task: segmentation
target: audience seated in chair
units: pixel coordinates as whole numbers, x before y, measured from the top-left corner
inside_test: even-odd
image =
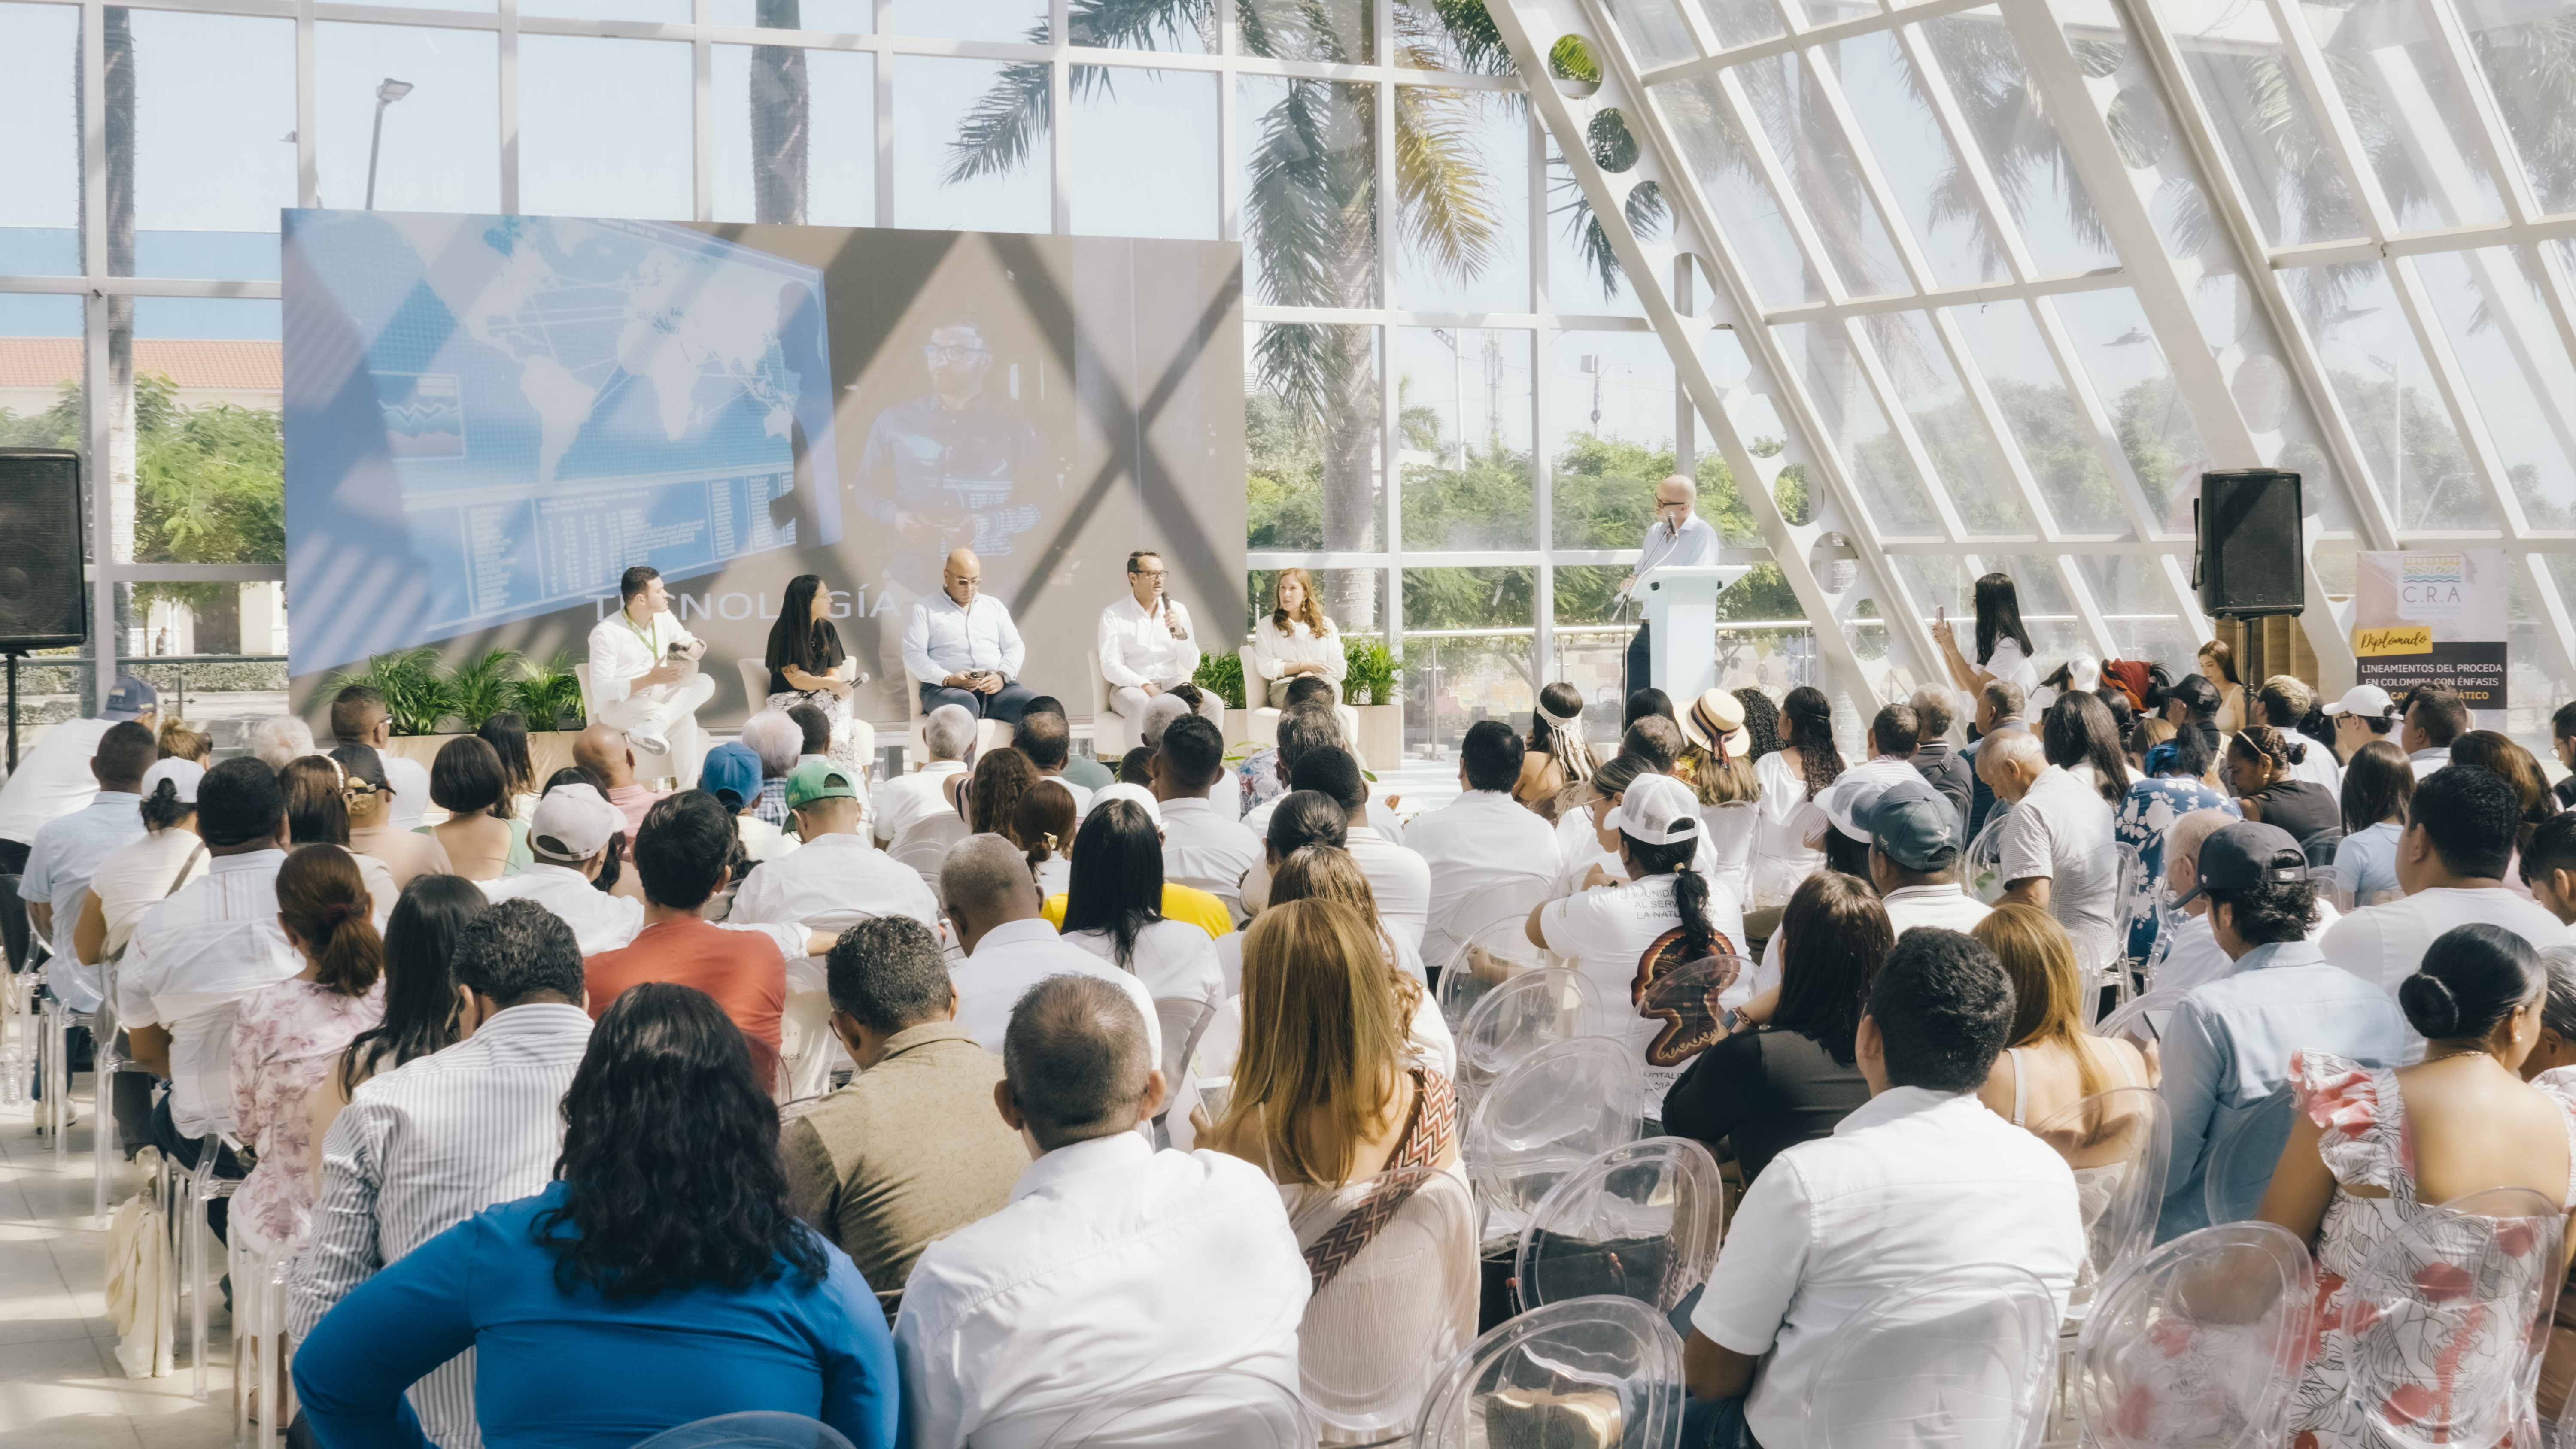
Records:
[[[1774,998],[1750,1006],[1734,1031],[1693,1060],[1663,1098],[1662,1123],[1665,1133],[1699,1140],[1721,1159],[1731,1155],[1750,1185],[1781,1152],[1798,1143],[1829,1137],[1841,1121],[1868,1101],[1871,1092],[1853,1054],[1855,1036],[1873,974],[1896,940],[1886,907],[1854,878],[1832,872],[1819,872],[1802,883],[1785,908],[1771,944],[1781,952],[1782,978]],[[1751,1019],[1755,1006],[1763,1007],[1763,1020]]]
[[[2051,759],[2039,735],[2027,731],[1993,736],[1980,744],[1978,772],[1998,799],[2014,807],[2002,827],[1997,878],[2004,883],[2004,898],[2044,908],[2066,928],[2077,949],[2079,966],[2090,974],[2111,962],[2121,949],[2113,928],[2120,875],[2112,808],[2095,787]]]
[[[1199,716],[1185,714],[1167,725],[1156,748],[1152,788],[1160,806],[1166,879],[1224,897],[1238,898],[1244,873],[1260,858],[1259,839],[1239,822],[1236,811],[1210,803],[1210,786],[1225,778],[1223,737],[1214,725]]]
[[[1380,917],[1369,883],[1347,851],[1321,843],[1297,846],[1275,864],[1269,904],[1274,907],[1301,900],[1330,900],[1357,912],[1374,930],[1412,1061],[1455,1081],[1457,1048],[1451,1029],[1426,985],[1421,962]],[[1220,962],[1224,963],[1232,945],[1229,994],[1241,994],[1244,933],[1219,942]],[[1274,829],[1290,816],[1285,812],[1274,820]],[[1331,803],[1315,796],[1317,805],[1328,810]]]
[[[604,798],[624,816],[628,844],[623,858],[632,860],[632,846],[648,811],[671,792],[651,788],[637,782],[635,758],[623,732],[603,724],[593,724],[574,739],[573,760],[597,782]]]
[[[1418,953],[1427,927],[1431,886],[1429,866],[1421,856],[1370,824],[1369,787],[1354,758],[1345,750],[1326,746],[1301,754],[1290,782],[1297,791],[1319,791],[1342,807],[1346,824],[1346,847],[1368,878],[1386,924]]]
[[[1201,1002],[1212,1011],[1223,1002],[1224,992],[1213,942],[1199,923],[1165,917],[1162,845],[1153,819],[1135,802],[1115,798],[1102,803],[1082,825],[1077,836],[1065,911],[1059,924],[1063,941],[1102,959],[1142,982],[1156,1003]]]
[[[532,860],[528,868],[512,876],[476,883],[493,902],[525,898],[545,907],[573,929],[583,955],[593,955],[628,945],[644,926],[644,906],[639,898],[609,893],[597,886],[607,870],[620,867],[618,841],[625,817],[590,784],[578,782],[549,785],[532,819],[530,843]]]
[[[2185,993],[2159,1035],[2160,1092],[2168,1108],[2172,1139],[2168,1185],[2155,1237],[2161,1242],[2207,1225],[2206,1182],[2209,1149],[2227,1124],[2254,1110],[2287,1080],[2290,1055],[2302,1047],[2332,1053],[2377,1070],[2403,1060],[2406,1026],[2395,1002],[2380,987],[2330,965],[2310,936],[2316,895],[2296,840],[2274,825],[2240,821],[2216,831],[2197,847],[2188,900],[2205,906],[2208,930],[2232,966],[2230,974]]]
[[[565,1137],[561,1105],[591,1034],[580,953],[570,928],[532,899],[496,903],[462,929],[451,965],[462,997],[459,1027],[467,1036],[453,1045],[381,1073],[357,1088],[322,1140],[322,1178],[308,1248],[296,1265],[288,1293],[289,1337],[309,1342],[323,1316],[362,1283],[449,1228],[486,1209],[546,1190]],[[407,1394],[423,1433],[441,1445],[472,1444],[477,1434],[475,1357],[469,1350],[427,1369]]]
[[[755,750],[737,740],[710,748],[701,767],[699,787],[713,795],[735,817],[734,828],[745,858],[754,866],[792,853],[801,847],[800,839],[758,816],[763,794],[762,766]],[[864,811],[864,781],[854,781],[854,818]]]
[[[396,800],[383,757],[369,745],[342,742],[328,754],[341,768],[340,784],[349,825],[346,845],[353,853],[380,861],[398,891],[423,874],[456,874],[446,852],[432,833],[394,828],[392,822]]]
[[[1987,1106],[2017,1126],[2035,1128],[2082,1100],[2116,1088],[2154,1086],[2154,1069],[2126,1039],[2093,1036],[2087,1029],[2088,979],[2078,966],[2074,946],[2057,920],[2033,905],[2007,900],[1978,922],[1970,934],[1996,956],[2013,983],[2015,1010],[2007,1044],[1979,1095]]]
[[[1873,1096],[1825,1138],[1791,1146],[1749,1187],[1692,1321],[1683,1357],[1690,1395],[1719,1404],[1707,1445],[1732,1449],[1757,1441],[1769,1449],[1813,1446],[1804,1406],[1847,1319],[1917,1278],[1951,1267],[2005,1261],[2038,1275],[2063,1309],[2086,1251],[2072,1171],[2047,1145],[1992,1113],[1976,1098],[2011,1030],[2011,981],[1992,954],[1967,935],[1919,926],[1900,938],[1876,974],[1856,1037],[1856,1057]]]
[[[1126,993],[1145,1018],[1156,1062],[1160,1060],[1161,1045],[1150,992],[1137,977],[1064,940],[1042,914],[1034,881],[1019,850],[1003,836],[979,833],[949,849],[938,880],[949,924],[965,957],[952,967],[959,997],[956,1021],[984,1050],[1000,1053],[1013,1006],[1030,987],[1050,976],[1069,973],[1108,980]]]
[[[671,982],[700,989],[715,999],[742,1030],[761,1082],[773,1082],[777,1073],[781,1012],[786,994],[785,958],[780,941],[764,931],[730,930],[701,919],[697,912],[726,881],[733,842],[730,814],[707,792],[693,790],[676,793],[654,805],[634,846],[634,862],[644,893],[643,926],[628,945],[590,956],[584,963],[591,1010],[595,1020],[629,987],[648,982]]]
[[[348,848],[351,832],[345,769],[334,758],[313,754],[293,761],[277,776],[286,796],[289,849],[311,844],[329,844]],[[372,918],[381,930],[400,891],[386,863],[372,856],[357,855],[353,858],[368,888]]]
[[[994,1085],[1002,1079],[1002,1062],[955,1023],[957,994],[934,929],[906,916],[862,921],[843,932],[828,953],[832,1029],[858,1069],[852,1080],[785,1123],[781,1146],[790,1198],[799,1215],[850,1256],[892,1321],[900,1304],[901,1288],[925,1244],[1001,1210],[1028,1161],[1021,1140],[992,1109]]]
[[[1069,745],[1060,768],[1047,765],[1047,751],[1042,748],[1032,749],[1031,744],[1059,734],[1070,742],[1071,727],[1061,701],[1052,696],[1040,696],[1030,702],[1022,720],[1023,726],[1032,718],[1043,716],[1055,722],[1038,735],[1027,735],[1015,727],[1014,743],[1039,763],[1042,773],[1062,775],[1068,783],[1086,792],[1096,791],[1116,781],[1112,770],[1097,759],[1071,753]]]
[[[1234,934],[1233,913],[1226,903],[1210,892],[1180,885],[1164,878],[1161,909],[1164,918],[1188,922],[1201,928],[1212,940],[1222,941]],[[1158,853],[1162,836],[1161,805],[1146,786],[1121,782],[1103,788],[1094,796],[1094,810],[1114,800],[1124,800],[1140,810],[1153,825]],[[1069,903],[1070,853],[1078,838],[1078,827],[1075,833],[1060,835],[1056,863],[1063,865],[1063,887],[1043,900],[1042,913],[1051,926],[1062,928]],[[1047,882],[1046,873],[1033,866],[1043,892]],[[1026,839],[1015,840],[1026,849]]]
[[[1453,932],[1472,931],[1486,922],[1450,920],[1452,911],[1474,893],[1518,880],[1541,892],[1558,864],[1555,835],[1550,823],[1512,798],[1527,752],[1520,737],[1500,720],[1482,720],[1470,726],[1460,744],[1459,796],[1446,806],[1422,814],[1406,828],[1404,846],[1422,861],[1427,873],[1426,924],[1420,945],[1425,959],[1444,960],[1454,948]]]
[[[102,983],[97,972],[84,969],[73,941],[84,893],[99,863],[110,853],[144,835],[140,786],[144,774],[157,762],[157,747],[151,728],[129,719],[106,727],[88,764],[98,791],[85,806],[47,821],[35,830],[17,890],[35,930],[52,947],[54,964],[48,968],[48,988],[74,1012],[92,1012],[102,1004]]]
[[[740,924],[768,923],[805,928],[807,922],[846,920],[850,911],[876,916],[904,915],[936,930],[938,905],[919,873],[886,855],[862,837],[858,783],[846,768],[827,761],[810,761],[796,767],[786,794],[803,848],[759,867],[737,892],[728,921]]]
[[[1254,790],[1259,800],[1242,815],[1241,824],[1257,834],[1266,829],[1270,811],[1276,808],[1278,798],[1294,788],[1290,783],[1296,764],[1307,751],[1328,747],[1351,750],[1351,739],[1332,711],[1313,701],[1291,705],[1281,716],[1275,732],[1276,744],[1270,749],[1255,753],[1243,767],[1258,783],[1265,771],[1269,775],[1267,786]]]
[[[2563,1068],[2576,1068],[2576,945],[2561,945],[2539,953],[2549,980],[2538,1040],[2518,1071],[2526,1082]],[[2543,1353],[2535,1405],[2543,1422],[2557,1422],[2576,1383],[2576,1298],[2562,1285]]]
[[[376,1024],[354,1037],[305,1100],[313,1148],[308,1195],[322,1182],[319,1148],[358,1086],[407,1062],[436,1053],[464,1038],[464,1005],[452,962],[465,928],[492,905],[476,884],[452,875],[421,876],[405,888],[384,933],[384,1013]]]
[[[2570,810],[2537,827],[2530,849],[2523,853],[2520,870],[2534,902],[2550,912],[2563,924],[2576,928],[2576,810]]]
[[[1298,1386],[1297,1333],[1312,1281],[1276,1189],[1259,1170],[1221,1153],[1156,1151],[1137,1128],[1162,1110],[1166,1094],[1150,1014],[1115,985],[1091,976],[1054,976],[1024,990],[1011,1010],[996,1101],[1005,1122],[1023,1134],[1032,1158],[1003,1210],[926,1247],[907,1281],[896,1341],[912,1449],[959,1449],[970,1442],[1047,1442],[1046,1427],[1144,1385],[1227,1373],[1266,1381],[1292,1400]],[[1004,1418],[1026,1427],[1016,1436],[986,1431]]]
[[[977,738],[976,716],[962,706],[944,705],[927,713],[920,728],[928,759],[917,771],[885,780],[875,788],[872,830],[880,846],[900,842],[905,831],[925,817],[951,809],[942,788],[949,779],[967,774],[966,758]]]
[[[1073,798],[1077,818],[1088,810],[1095,787],[1074,780],[1070,725],[1060,713],[1032,710],[1014,728],[1012,746],[1034,766],[1039,778],[1058,780]],[[1095,762],[1081,761],[1095,770],[1100,769]]]
[[[314,1327],[293,1367],[306,1415],[324,1445],[419,1443],[404,1389],[464,1349],[479,1348],[474,1399],[487,1449],[540,1445],[627,1446],[662,1430],[725,1413],[770,1410],[816,1417],[864,1449],[894,1446],[901,1403],[885,1317],[851,1261],[793,1215],[778,1155],[778,1118],[742,1036],[711,997],[676,983],[646,983],[622,995],[600,1020],[564,1099],[560,1177],[537,1194],[478,1213],[425,1242],[351,1291]]]
[[[801,727],[783,711],[756,710],[743,722],[738,743],[753,751],[760,763],[762,779],[756,817],[769,825],[783,829],[791,819],[784,801],[785,782],[802,752],[803,733]]]

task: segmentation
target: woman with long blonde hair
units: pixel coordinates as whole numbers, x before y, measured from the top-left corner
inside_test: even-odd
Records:
[[[1994,909],[1970,933],[1996,955],[2013,981],[2016,1009],[2007,1051],[1999,1056],[1980,1095],[1986,1105],[2018,1126],[2033,1127],[2081,1100],[2115,1088],[2152,1086],[2153,1077],[2141,1053],[2126,1041],[2092,1036],[2086,1029],[2085,996],[2088,989],[2068,933],[2045,909],[2011,902]]]
[[[1254,920],[1246,933],[1242,1047],[1233,1067],[1227,1112],[1208,1137],[1208,1145],[1258,1165],[1283,1185],[1333,1187],[1400,1167],[1453,1168],[1457,1161],[1458,1106],[1447,1078],[1423,1066],[1407,1066],[1404,1025],[1387,980],[1381,937],[1367,917],[1338,901],[1318,898],[1273,905]]]
[[[1292,851],[1275,869],[1268,901],[1274,905],[1309,899],[1332,900],[1359,913],[1376,931],[1387,963],[1386,976],[1413,1058],[1448,1077],[1455,1074],[1455,1040],[1442,1014],[1430,999],[1419,954],[1385,926],[1366,876],[1345,848],[1312,844]],[[1240,975],[1240,951],[1235,964]]]
[[[1320,675],[1334,686],[1336,703],[1340,703],[1340,689],[1348,668],[1337,626],[1324,613],[1311,576],[1304,568],[1283,569],[1273,581],[1271,608],[1255,623],[1253,665],[1261,683],[1246,679],[1247,700],[1251,707],[1285,707],[1287,686],[1302,674]]]

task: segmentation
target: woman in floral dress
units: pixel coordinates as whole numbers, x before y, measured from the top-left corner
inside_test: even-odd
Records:
[[[2235,814],[2236,808],[2225,794],[2202,779],[2212,763],[2207,743],[2196,731],[2185,731],[2147,750],[2143,778],[2132,782],[2115,813],[2115,840],[2137,852],[2141,868],[2121,882],[2120,916],[2132,922],[2125,950],[2129,960],[2145,960],[2156,939],[2157,919],[2152,907],[2156,886],[2165,879],[2165,844],[2173,823],[2197,809],[2222,809]]]
[[[2527,1414],[2529,1405],[2498,1401],[2519,1391],[2522,1356],[2536,1350],[2524,1295],[2564,1272],[2564,1255],[2541,1255],[2525,1218],[2471,1218],[2434,1206],[2498,1188],[2526,1188],[2559,1205],[2576,1208],[2576,1090],[2550,1079],[2527,1086],[2517,1072],[2538,1040],[2548,978],[2539,956],[2521,937],[2490,924],[2457,927],[2432,942],[2417,973],[2400,984],[2399,1003],[2427,1046],[2421,1063],[2396,1069],[2370,1067],[2319,1051],[2293,1053],[2290,1077],[2300,1112],[2259,1215],[2313,1244],[2319,1277],[2313,1338],[2291,1408],[2291,1449],[2394,1449],[2380,1421],[2414,1421],[2408,1442],[2506,1443],[2498,1414]],[[2443,1292],[2443,1254],[2406,1272],[2379,1252],[2401,1226],[2413,1234],[2459,1239],[2459,1264],[2495,1270]],[[2382,1385],[2390,1389],[2381,1403],[2362,1403]]]

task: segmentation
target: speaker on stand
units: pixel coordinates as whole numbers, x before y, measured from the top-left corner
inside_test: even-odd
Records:
[[[2239,676],[2250,681],[2291,670],[2273,667],[2262,645],[2262,619],[2301,615],[2305,602],[2304,534],[2300,474],[2280,470],[2256,469],[2202,473],[2200,496],[2194,506],[2195,550],[2193,581],[2201,607],[2211,618],[2237,621],[2244,628],[2238,658]]]
[[[18,660],[32,650],[82,646],[89,638],[88,598],[82,573],[85,556],[79,455],[68,450],[0,448],[0,657],[6,660],[8,725],[7,763],[12,772],[18,767]]]

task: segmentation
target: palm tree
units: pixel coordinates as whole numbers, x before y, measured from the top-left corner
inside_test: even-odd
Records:
[[[807,221],[810,98],[804,49],[790,46],[754,46],[750,58],[749,111],[756,221],[763,223],[802,224]],[[801,29],[800,0],[757,0],[757,24],[765,29]]]
[[[1246,242],[1267,304],[1321,308],[1377,306],[1376,87],[1287,78],[1262,119],[1247,167]],[[1335,324],[1265,324],[1253,352],[1262,382],[1321,443],[1323,548],[1367,553],[1379,548],[1377,328]],[[1395,88],[1393,177],[1399,227],[1420,253],[1453,277],[1473,278],[1492,262],[1499,241],[1492,180],[1479,170],[1469,144],[1469,125],[1481,106],[1500,103],[1520,114],[1520,97],[1420,86]],[[1348,64],[1370,61],[1378,49],[1366,8],[1322,0],[1074,0],[1069,15],[1071,44],[1134,48],[1167,44],[1191,35],[1213,50],[1219,4],[1232,3],[1239,41],[1249,55]],[[1008,172],[1029,162],[1052,123],[1047,64],[1006,66],[962,124],[945,169],[948,182]],[[1385,59],[1422,68],[1507,76],[1517,69],[1481,0],[1400,0]],[[1350,628],[1374,624],[1374,587],[1337,572],[1326,577],[1331,611]],[[1114,71],[1080,66],[1071,73],[1074,93],[1111,95]],[[1587,209],[1576,222],[1596,234]]]

